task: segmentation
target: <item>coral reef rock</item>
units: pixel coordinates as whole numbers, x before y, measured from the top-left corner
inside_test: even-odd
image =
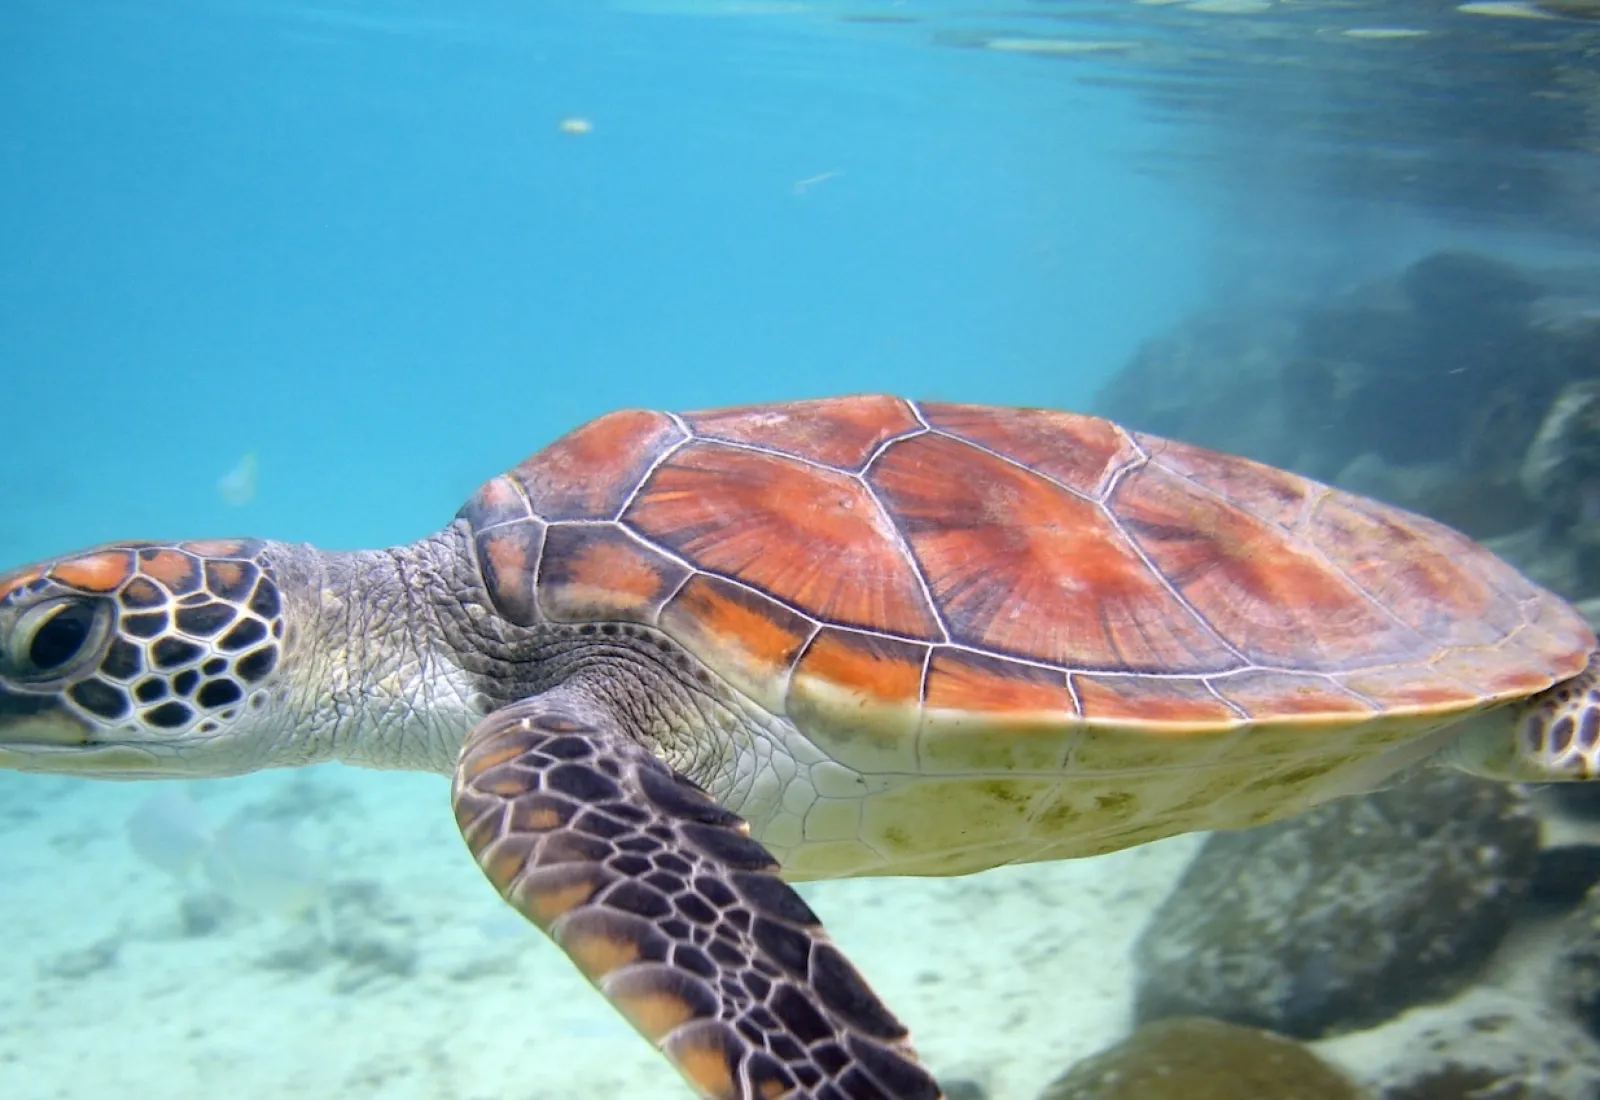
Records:
[[[1506,932],[1533,875],[1539,848],[1539,827],[1524,795],[1510,787],[1450,772],[1425,770],[1392,789],[1332,803],[1291,821],[1209,837],[1173,892],[1158,909],[1133,948],[1137,973],[1136,1016],[1141,1021],[1184,1015],[1205,1015],[1305,1039],[1377,1024],[1416,1004],[1453,995],[1469,981]]]
[[[1238,303],[1187,320],[1162,337],[1149,341],[1099,395],[1096,410],[1132,427],[1251,457],[1421,511],[1479,538],[1507,535],[1540,521],[1600,520],[1600,489],[1593,488],[1588,470],[1600,468],[1600,417],[1590,417],[1593,394],[1579,387],[1600,377],[1600,277],[1589,271],[1532,272],[1470,251],[1442,251],[1423,257],[1393,278],[1308,302]],[[1548,419],[1564,409],[1565,421]]]
[[[1479,988],[1449,1004],[1416,1009],[1382,1027],[1317,1043],[1313,1049],[1331,1064],[1343,1070],[1375,1100],[1591,1100],[1600,1095],[1600,1049],[1573,1024],[1551,1010],[1499,989]]]
[[[1360,1095],[1347,1079],[1299,1043],[1274,1034],[1206,1018],[1191,1017],[1165,1020],[1145,1025],[1125,1041],[1077,1064],[1048,1086],[1039,1100],[1360,1100]]]
[[[1600,1038],[1600,887],[1589,891],[1581,905],[1566,917],[1561,930],[1562,946],[1552,964],[1550,990],[1553,1001],[1572,1015],[1591,1035]]]

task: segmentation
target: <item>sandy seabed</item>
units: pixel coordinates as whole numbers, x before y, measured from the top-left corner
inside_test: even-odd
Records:
[[[372,775],[331,767],[188,786],[209,819],[219,821],[242,808],[272,815],[325,869],[332,913],[321,925],[346,946],[332,953],[316,923],[216,904],[201,880],[180,881],[135,857],[127,840],[126,819],[152,793],[150,784],[97,784],[34,776],[0,776],[0,919],[6,950],[0,957],[0,1096],[10,1100],[102,1100],[112,1096],[176,1100],[609,1100],[616,1097],[686,1100],[691,1095],[668,1064],[628,1029],[555,947],[503,906],[469,858],[450,816],[445,779],[418,775]],[[996,1100],[1030,1100],[1063,1068],[1118,1039],[1129,1028],[1131,942],[1195,850],[1196,838],[1185,837],[1094,860],[1010,868],[957,879],[897,879],[808,884],[802,888],[837,940],[910,1027],[924,1059],[940,1076],[978,1079]]]

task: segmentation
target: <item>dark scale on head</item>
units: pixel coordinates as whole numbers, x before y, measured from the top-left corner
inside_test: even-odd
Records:
[[[118,638],[112,642],[101,665],[101,672],[111,678],[125,681],[130,680],[142,672],[144,665],[143,657],[139,649],[125,640]]]
[[[1591,706],[1584,709],[1577,736],[1576,741],[1579,748],[1588,751],[1595,749],[1600,742],[1600,711]]]
[[[173,595],[183,595],[194,591],[200,587],[201,579],[197,561],[189,554],[167,547],[153,546],[139,551],[140,571],[159,575]]]
[[[199,606],[179,610],[175,616],[177,628],[184,633],[208,638],[218,633],[230,624],[236,616],[235,610],[230,604],[219,602],[209,602]]]
[[[165,612],[146,613],[126,615],[121,620],[121,628],[127,633],[137,638],[146,639],[153,638],[168,630],[169,620]]]
[[[216,709],[238,702],[243,696],[243,690],[231,680],[223,679],[214,679],[206,682],[195,695],[196,703],[208,709]]]
[[[135,689],[135,698],[142,704],[154,703],[166,697],[168,690],[166,681],[155,676],[144,680]]]
[[[220,648],[229,652],[237,652],[248,648],[267,638],[267,627],[257,619],[244,619],[223,635],[218,644]]]
[[[199,684],[200,676],[197,670],[191,668],[183,671],[174,677],[172,681],[172,688],[175,693],[182,696],[190,696]]]
[[[194,716],[193,710],[187,705],[174,701],[168,701],[146,712],[144,716],[148,724],[165,729],[176,729],[187,725]]]
[[[281,602],[275,585],[263,576],[258,582],[248,604],[249,610],[265,619],[274,619],[280,614]]]
[[[119,599],[123,607],[135,610],[161,607],[165,602],[168,596],[160,587],[150,580],[140,577],[129,582],[120,593]]]
[[[248,683],[256,683],[270,675],[276,664],[278,656],[275,648],[268,646],[254,651],[236,660],[234,667],[237,674]]]
[[[75,703],[91,713],[108,720],[122,718],[131,711],[131,705],[123,692],[97,679],[89,679],[73,686],[68,693]]]
[[[193,663],[203,655],[204,651],[200,645],[182,639],[166,637],[155,642],[151,649],[151,654],[156,666],[162,669],[176,669]]]
[[[241,602],[249,595],[258,575],[256,567],[248,562],[232,561],[208,561],[204,566],[206,586],[210,592],[226,600]]]
[[[1573,736],[1577,725],[1569,715],[1564,715],[1554,723],[1550,731],[1549,736],[1552,750],[1557,753],[1563,753],[1571,747]]]

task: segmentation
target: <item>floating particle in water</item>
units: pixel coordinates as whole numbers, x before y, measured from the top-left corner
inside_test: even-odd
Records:
[[[803,195],[816,186],[841,176],[842,172],[835,170],[830,170],[801,180],[795,181],[792,186],[793,192],[797,195]]]
[[[1417,38],[1426,36],[1429,32],[1414,28],[1392,27],[1360,27],[1347,29],[1341,33],[1346,37],[1363,40],[1393,40]]]
[[[220,478],[217,484],[217,492],[227,504],[237,507],[250,503],[256,495],[259,473],[259,461],[256,453],[252,451],[243,455],[235,466]]]
[[[1457,10],[1462,13],[1485,16],[1547,20],[1554,20],[1556,17],[1520,0],[1481,0],[1483,1],[1459,4]]]
[[[1227,14],[1244,15],[1265,13],[1273,7],[1272,0],[1193,0],[1185,5],[1190,10],[1210,14]]]
[[[143,801],[127,819],[125,826],[130,846],[141,859],[178,879],[184,878],[192,871],[213,841],[212,829],[203,812],[184,786],[166,786]]]
[[[588,134],[593,131],[593,124],[589,119],[575,116],[563,119],[559,124],[560,131],[569,135],[579,136]]]
[[[1141,47],[1136,41],[1016,37],[988,38],[984,44],[986,48],[994,51],[1060,57],[1074,57],[1133,52]]]

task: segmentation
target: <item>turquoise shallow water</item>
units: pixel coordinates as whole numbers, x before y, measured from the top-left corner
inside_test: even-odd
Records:
[[[1455,13],[1434,5],[1177,5],[648,0],[609,3],[12,2],[0,31],[0,362],[6,412],[0,480],[0,570],[101,540],[250,534],[349,549],[407,542],[442,526],[479,484],[589,418],[623,406],[687,409],[855,392],[1084,410],[1147,340],[1193,312],[1268,287],[1315,295],[1441,243],[1469,242],[1555,262],[1588,253],[1593,187],[1572,160],[1593,150],[1591,88],[1562,65],[1592,44],[1590,24]],[[440,778],[327,769],[169,788],[175,799],[149,810],[150,789],[0,773],[0,1097],[77,1100],[136,1091],[162,1097],[577,1098],[680,1095],[669,1069],[616,1021],[543,939],[511,923],[460,846]],[[941,1070],[989,1080],[994,1098],[1031,1098],[1051,1075],[1118,1037],[1129,1023],[1127,944],[1194,848],[1183,839],[1102,860],[936,882],[820,884],[806,889]]]

